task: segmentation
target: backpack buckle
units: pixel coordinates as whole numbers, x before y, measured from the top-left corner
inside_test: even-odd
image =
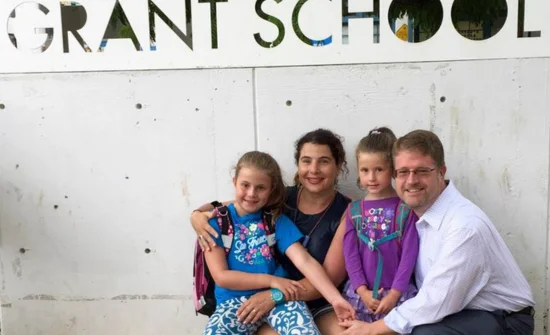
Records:
[[[228,214],[228,210],[226,208],[220,207],[219,207],[217,211],[219,216],[227,216]]]
[[[370,240],[367,245],[370,251],[374,251],[375,250],[375,246],[374,245],[375,241],[371,240]]]

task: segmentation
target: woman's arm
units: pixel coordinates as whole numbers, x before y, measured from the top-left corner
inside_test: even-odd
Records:
[[[218,237],[217,232],[209,225],[208,220],[213,217],[211,211],[214,210],[214,206],[210,202],[202,205],[196,209],[192,211],[190,218],[191,224],[196,233],[199,238],[199,243],[203,251],[209,251],[216,246],[214,239]],[[225,206],[233,201],[228,201],[223,203]]]
[[[297,268],[300,271],[308,278],[311,283],[333,307],[339,321],[350,319],[355,319],[355,310],[342,296],[338,290],[331,281],[321,265],[315,260],[299,242],[296,242],[286,249],[286,254]]]
[[[323,296],[330,302],[337,298],[342,297],[326,273],[323,268],[307,251],[300,243],[295,243],[286,249],[286,255],[296,267]]]
[[[332,240],[331,244],[324,260],[323,267],[332,282],[335,286],[339,286],[346,278],[346,270],[344,265],[343,246],[343,238],[345,230],[345,225],[342,220],[341,220],[337,230]],[[306,301],[314,300],[322,297],[318,290],[313,287],[313,286],[307,278],[304,278],[299,282],[303,284],[306,289],[305,291],[300,291],[297,300]]]

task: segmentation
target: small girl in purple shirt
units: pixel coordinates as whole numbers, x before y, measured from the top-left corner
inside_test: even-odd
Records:
[[[359,143],[356,149],[356,155],[359,178],[357,182],[359,187],[367,192],[365,198],[351,203],[346,211],[346,229],[343,244],[346,268],[350,279],[344,289],[344,296],[357,311],[357,319],[368,322],[373,322],[384,317],[390,310],[416,294],[416,289],[412,280],[412,276],[418,253],[418,235],[415,225],[417,217],[398,197],[392,185],[393,168],[392,155],[392,148],[396,138],[394,134],[388,127],[374,128]]]

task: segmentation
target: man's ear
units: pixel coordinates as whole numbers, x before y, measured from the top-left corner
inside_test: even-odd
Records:
[[[445,176],[447,169],[446,165],[444,165],[440,168],[440,172],[443,179],[445,178]]]

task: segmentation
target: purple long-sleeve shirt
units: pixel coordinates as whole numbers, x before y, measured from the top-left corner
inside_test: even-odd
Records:
[[[380,283],[380,288],[388,289],[392,288],[401,292],[407,292],[418,254],[419,242],[415,224],[417,220],[416,215],[411,211],[404,224],[402,238],[389,241],[378,246],[383,256],[383,270]],[[359,239],[348,209],[346,213],[346,229],[344,237],[344,247],[345,266],[354,290],[365,284],[368,289],[372,290],[375,278],[378,261],[378,255],[376,251],[370,251],[366,243]],[[363,201],[363,223],[360,232],[369,239],[377,240],[394,232],[396,227],[395,220],[396,209],[399,203],[399,197],[387,198],[388,199]]]

